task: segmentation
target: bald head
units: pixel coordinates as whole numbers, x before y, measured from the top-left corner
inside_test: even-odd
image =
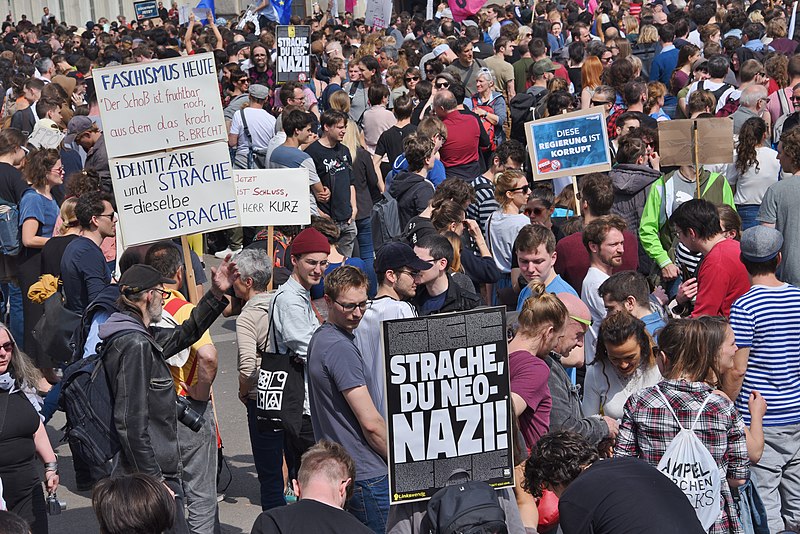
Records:
[[[766,104],[765,100],[768,96],[766,87],[758,84],[746,86],[742,91],[740,98],[740,105],[753,110],[757,110],[757,108],[763,108]]]
[[[570,319],[574,321],[573,317],[589,322],[591,321],[591,313],[587,305],[578,297],[570,293],[563,292],[556,295],[557,297],[566,307],[570,316]]]

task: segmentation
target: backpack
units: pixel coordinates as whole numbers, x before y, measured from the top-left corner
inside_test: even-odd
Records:
[[[797,115],[791,111],[787,97],[783,89],[779,89],[777,92],[780,108],[781,115],[772,127],[773,136],[772,137],[773,145],[777,146],[780,140],[780,138],[785,128],[785,124],[789,117],[793,117],[793,121],[796,126],[796,121]]]
[[[495,132],[496,125],[492,124],[486,117],[478,117],[478,118],[488,135],[490,140],[490,144],[488,148],[483,148],[482,151],[489,151],[493,153],[497,147]],[[501,94],[490,99],[486,104],[478,104],[478,95],[474,95],[471,97],[472,103],[472,110],[481,109],[489,113],[495,113],[492,104],[497,98],[501,98]]]
[[[110,381],[103,360],[104,354],[111,341],[135,330],[126,330],[117,333],[97,345],[96,353],[67,367],[64,372],[59,400],[59,409],[65,412],[67,421],[63,429],[65,433],[63,441],[68,441],[72,450],[93,466],[102,466],[119,452],[121,447],[114,421],[114,400],[111,392]]]
[[[656,389],[661,396],[670,412],[678,423],[680,430],[670,443],[656,468],[674,482],[687,496],[705,530],[711,529],[721,512],[720,499],[721,478],[719,469],[709,450],[700,440],[694,432],[697,423],[711,396],[707,396],[700,408],[690,428],[683,427],[663,392],[656,385]]]
[[[534,110],[546,95],[548,91],[544,90],[534,95],[526,92],[515,95],[510,102],[510,113],[511,119],[510,138],[518,141],[524,145],[527,145],[527,141],[525,129],[525,123],[534,120]]]
[[[733,114],[739,108],[740,104],[740,99],[735,99],[729,96],[720,110],[716,112],[715,117],[727,117]]]
[[[15,256],[19,254],[21,242],[20,238],[19,209],[18,204],[0,199],[0,254],[7,256]]]
[[[495,490],[485,482],[479,481],[467,481],[462,483],[444,487],[435,493],[428,503],[427,512],[421,523],[421,532],[427,534],[507,534],[506,520],[505,513],[500,504]]]
[[[734,86],[723,82],[722,86],[714,91],[705,89],[710,92],[714,95],[717,102],[719,103],[721,98],[726,91],[727,91]],[[704,90],[704,80],[699,81],[697,86],[697,90]]]
[[[385,190],[381,199],[373,205],[370,220],[372,231],[372,236],[374,249],[377,250],[383,245],[389,242],[397,241],[402,237],[403,231],[400,224],[399,209],[397,201]]]

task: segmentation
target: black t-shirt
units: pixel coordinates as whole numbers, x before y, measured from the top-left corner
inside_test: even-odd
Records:
[[[411,123],[401,128],[394,126],[383,132],[379,138],[376,147],[375,154],[379,156],[387,155],[388,163],[381,163],[381,171],[384,177],[388,175],[396,158],[404,152],[403,146],[403,142],[406,137],[416,131],[417,126]]]
[[[21,499],[28,495],[35,484],[40,483],[34,462],[35,456],[35,446],[33,437],[39,426],[40,420],[36,411],[23,393],[19,392],[9,395],[7,391],[0,389],[0,403],[7,402],[6,414],[0,438],[0,477],[3,481],[4,491],[4,497],[9,506],[14,506]]]
[[[324,147],[318,140],[305,149],[306,153],[312,157],[321,183],[331,191],[331,197],[328,203],[319,203],[319,208],[337,222],[347,221],[352,215],[352,208],[350,200],[350,187],[353,183],[352,174],[352,162],[349,149],[341,143],[332,148]]]
[[[76,234],[62,236],[57,236],[47,241],[42,249],[41,257],[42,265],[42,274],[49,274],[61,278],[61,263],[66,247],[74,240],[80,236]]]
[[[345,511],[314,500],[303,499],[289,506],[278,507],[262,513],[257,518],[251,531],[252,534],[285,534],[304,533],[327,534],[369,534],[373,532],[351,514]]]
[[[701,534],[705,532],[685,494],[669,479],[645,461],[635,458],[614,458],[597,461],[570,484],[559,500],[560,523],[563,534],[639,534],[645,532],[649,534]]]
[[[371,217],[373,206],[382,196],[378,188],[378,178],[372,160],[372,154],[363,148],[358,147],[355,162],[353,168],[353,184],[356,189],[356,195],[357,219],[359,220]]]
[[[23,193],[29,187],[23,178],[20,171],[8,163],[0,162],[0,198],[9,202],[15,202],[18,206]]]

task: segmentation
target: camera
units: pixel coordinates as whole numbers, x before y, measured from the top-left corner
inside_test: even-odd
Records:
[[[48,515],[59,515],[68,508],[66,502],[58,500],[56,493],[52,493],[47,496],[46,501],[46,508]]]
[[[183,396],[178,396],[177,400],[178,412],[178,420],[194,432],[198,432],[206,422],[202,415],[192,408],[190,400]]]

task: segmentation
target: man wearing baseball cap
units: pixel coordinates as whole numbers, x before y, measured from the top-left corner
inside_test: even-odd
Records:
[[[419,259],[409,245],[399,242],[391,242],[382,246],[377,252],[374,266],[379,285],[378,291],[369,308],[364,312],[362,320],[354,332],[355,342],[374,378],[376,387],[372,394],[375,405],[385,417],[387,412],[386,408],[384,381],[385,368],[381,352],[381,321],[417,316],[416,309],[409,301],[416,295],[421,272],[431,269],[432,264]]]
[[[777,279],[776,271],[783,259],[781,251],[784,241],[781,231],[760,225],[743,231],[740,244],[741,260],[750,278],[751,288],[733,303],[730,314],[730,322],[738,349],[734,358],[734,368],[722,377],[722,389],[735,403],[747,426],[763,415],[764,451],[759,463],[751,465],[756,487],[766,509],[770,532],[780,532],[785,525],[795,524],[800,518],[800,504],[794,496],[800,492],[800,466],[796,460],[800,455],[800,315],[800,289]]]
[[[113,313],[99,329],[99,336],[106,348],[103,361],[109,381],[110,393],[114,400],[114,420],[121,447],[115,474],[145,473],[159,479],[175,493],[175,532],[188,532],[184,516],[183,494],[180,481],[180,456],[178,444],[177,396],[171,374],[165,359],[196,342],[227,306],[226,292],[232,285],[238,274],[235,264],[226,259],[216,270],[212,269],[212,286],[185,322],[173,329],[153,328],[152,324],[160,321],[167,292],[164,283],[174,283],[151,266],[136,264],[125,271],[119,281],[120,295],[116,305],[120,312]]]
[[[269,342],[271,352],[299,358],[305,365],[310,339],[323,321],[311,300],[310,288],[320,282],[327,266],[330,252],[330,245],[326,237],[315,228],[309,227],[300,232],[291,243],[291,260],[293,267],[292,275],[277,291],[272,301],[269,314],[272,321],[272,331]],[[296,478],[302,454],[315,443],[309,408],[308,385],[306,381],[302,428],[297,439],[287,439],[285,444],[289,474],[289,480]]]
[[[65,145],[77,145],[83,148],[87,154],[84,166],[87,170],[91,169],[95,170],[102,180],[104,189],[108,192],[113,193],[109,162],[103,133],[88,116],[75,116],[68,122],[67,134],[64,140]]]

